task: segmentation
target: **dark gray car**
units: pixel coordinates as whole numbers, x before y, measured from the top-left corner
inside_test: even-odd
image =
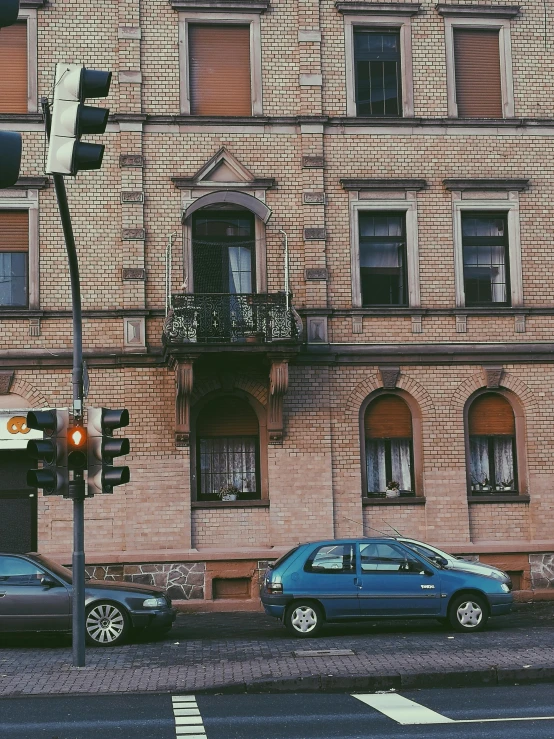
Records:
[[[40,554],[31,553],[25,555],[0,553],[0,633],[45,632],[70,632],[72,625],[72,572]],[[171,600],[160,587],[124,582],[87,580],[85,589],[86,625],[86,638],[88,643],[100,646],[114,646],[122,643],[133,629],[138,630],[147,629],[159,633],[169,631],[176,616],[176,611],[171,606]]]

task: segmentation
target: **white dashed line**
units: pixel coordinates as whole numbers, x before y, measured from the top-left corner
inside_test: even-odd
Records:
[[[201,715],[196,702],[194,695],[184,695],[182,696],[172,696],[172,704],[175,720],[176,737],[185,737],[188,739],[207,739]]]

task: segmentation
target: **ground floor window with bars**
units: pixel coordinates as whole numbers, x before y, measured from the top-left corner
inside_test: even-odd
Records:
[[[196,445],[197,463],[197,500],[223,500],[227,499],[252,500],[261,498],[259,468],[259,426],[257,417],[251,406],[243,399],[228,396],[215,399],[206,405],[199,415],[197,423]]]

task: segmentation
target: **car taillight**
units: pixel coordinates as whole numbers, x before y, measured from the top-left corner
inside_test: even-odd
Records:
[[[282,583],[268,583],[266,587],[267,587],[267,591],[270,593],[281,593],[283,592],[283,588]]]

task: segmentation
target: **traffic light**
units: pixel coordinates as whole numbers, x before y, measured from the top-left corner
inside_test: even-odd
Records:
[[[87,431],[82,425],[74,425],[68,429],[67,438],[68,471],[82,471],[86,469],[88,461],[87,454]]]
[[[15,184],[19,177],[20,166],[22,147],[22,141],[21,134],[9,131],[0,131],[0,189],[10,187]],[[19,0],[0,0],[0,28],[11,26],[17,21],[19,12]],[[2,40],[0,35],[0,44]]]
[[[28,428],[44,431],[45,438],[30,440],[27,445],[28,454],[34,459],[42,463],[42,467],[37,469],[30,469],[27,474],[27,484],[32,487],[42,488],[44,495],[67,495],[68,479],[67,431],[69,423],[69,411],[65,409],[49,409],[39,411],[31,411],[27,413],[26,422]]]
[[[88,69],[78,64],[58,63],[56,67],[53,108],[46,171],[48,173],[76,175],[80,170],[92,170],[101,168],[104,149],[103,145],[80,142],[81,135],[104,133],[110,110],[83,105],[84,100],[93,97],[106,97],[109,91],[112,73],[103,71]]]
[[[88,490],[87,495],[90,497],[99,493],[112,493],[115,486],[129,483],[130,475],[128,466],[117,467],[113,465],[113,458],[128,454],[130,450],[129,440],[125,438],[113,438],[113,430],[129,425],[129,414],[126,409],[116,410],[101,408],[88,408],[88,421],[87,425],[88,441]]]

